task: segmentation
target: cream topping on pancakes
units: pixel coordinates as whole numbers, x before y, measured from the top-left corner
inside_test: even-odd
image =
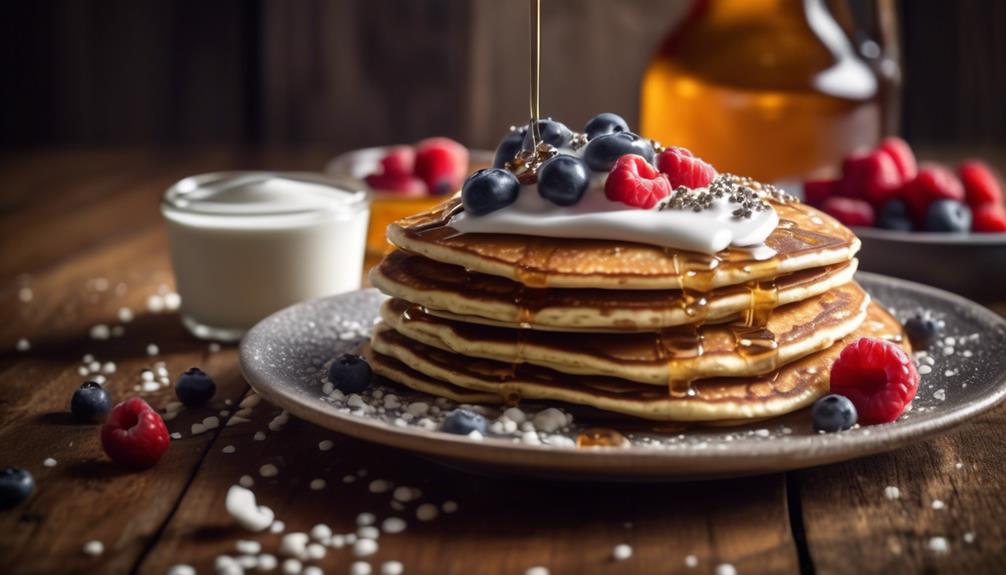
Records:
[[[771,204],[759,211],[753,211],[747,218],[734,215],[739,206],[726,194],[711,196],[711,205],[698,211],[690,209],[668,209],[663,201],[650,209],[643,209],[607,199],[604,189],[607,173],[594,172],[590,185],[578,203],[568,207],[559,206],[541,196],[537,190],[537,184],[523,185],[515,203],[486,215],[476,216],[462,211],[452,217],[448,225],[461,233],[501,233],[544,237],[630,241],[686,251],[713,254],[729,247],[749,248],[755,260],[765,260],[776,254],[764,242],[779,223],[779,216]],[[696,193],[709,192],[708,188],[697,188]]]

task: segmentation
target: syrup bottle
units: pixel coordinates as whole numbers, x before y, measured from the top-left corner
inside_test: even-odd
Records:
[[[811,177],[832,171],[846,152],[878,143],[882,129],[882,102],[887,91],[879,72],[858,56],[845,33],[823,0],[698,0],[683,24],[673,31],[651,61],[642,80],[641,133],[666,145],[683,146],[713,163],[720,170],[771,182]]]

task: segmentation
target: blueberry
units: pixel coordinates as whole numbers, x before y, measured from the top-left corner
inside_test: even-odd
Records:
[[[214,395],[216,391],[216,386],[213,380],[204,372],[198,368],[192,367],[183,373],[176,382],[175,391],[178,398],[185,405],[191,407],[202,405],[209,401]]]
[[[649,162],[653,162],[654,152],[652,144],[647,140],[631,132],[616,132],[599,136],[589,142],[584,151],[584,159],[590,168],[595,171],[608,171],[622,155],[635,154],[643,157]]]
[[[539,129],[542,141],[557,148],[562,147],[570,143],[572,137],[572,133],[567,126],[560,122],[549,119],[543,119],[538,121]],[[524,149],[531,149],[531,139],[530,128],[525,136],[523,143]]]
[[[504,169],[496,168],[481,169],[468,177],[462,188],[462,200],[465,211],[473,215],[484,215],[505,207],[516,201],[520,187],[518,180],[512,173]]]
[[[343,354],[334,360],[329,369],[328,373],[329,381],[339,390],[345,393],[359,393],[365,390],[370,384],[372,372],[368,362],[360,356],[351,354]]]
[[[34,490],[35,482],[30,472],[26,470],[12,467],[7,467],[0,471],[0,510],[5,510],[13,508],[26,500]]]
[[[498,146],[494,157],[493,168],[505,168],[506,164],[514,159],[521,150],[523,146],[523,142],[526,132],[526,126],[522,128],[510,131],[503,139]]]
[[[577,203],[589,186],[590,180],[590,171],[585,162],[575,156],[564,154],[560,154],[548,160],[539,168],[538,177],[538,191],[541,196],[560,206],[570,206]]]
[[[481,434],[486,435],[488,425],[486,420],[483,416],[468,409],[460,408],[451,412],[444,420],[441,426],[441,430],[447,433],[462,435],[467,435],[473,431],[477,431]]]
[[[890,230],[901,231],[911,231],[913,227],[912,220],[908,212],[907,205],[901,200],[894,199],[888,202],[881,208],[876,220],[876,227]]]
[[[612,113],[601,113],[589,120],[583,129],[589,141],[602,135],[618,132],[628,132],[629,128],[627,122],[619,115]]]
[[[925,220],[925,227],[926,231],[960,233],[970,231],[972,215],[969,207],[963,203],[953,200],[939,200],[932,203],[927,210]]]
[[[813,405],[811,410],[813,430],[817,431],[834,432],[848,429],[855,425],[858,417],[856,408],[850,400],[843,395],[831,394],[817,400]]]
[[[70,404],[70,410],[74,419],[83,422],[98,422],[103,421],[111,410],[113,405],[110,396],[100,384],[92,381],[88,381],[81,385],[73,394]]]
[[[939,332],[939,328],[936,322],[931,318],[922,314],[917,314],[904,322],[904,328],[913,346],[919,349],[924,349],[929,347],[935,340]]]

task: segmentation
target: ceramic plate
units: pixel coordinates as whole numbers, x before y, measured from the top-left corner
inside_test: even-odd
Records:
[[[909,411],[893,424],[859,427],[836,434],[813,434],[808,410],[742,427],[670,429],[625,424],[625,420],[608,418],[601,425],[622,430],[631,442],[627,447],[577,448],[575,439],[583,428],[599,424],[573,409],[573,423],[541,437],[543,444],[526,444],[519,429],[494,433],[480,440],[437,432],[436,420],[455,406],[389,383],[376,382],[362,397],[332,397],[323,390],[327,365],[336,355],[356,349],[374,324],[383,296],[371,289],[294,305],[262,321],[246,335],[241,345],[241,368],[250,385],[261,395],[298,417],[354,437],[422,454],[450,464],[498,474],[585,480],[669,481],[768,473],[825,464],[878,453],[933,436],[992,407],[1006,395],[1006,321],[985,308],[953,294],[911,282],[863,272],[856,277],[872,295],[902,318],[924,308],[944,323],[940,342],[916,357],[922,376],[919,392]],[[526,401],[520,408],[531,414],[549,406]],[[415,415],[404,410],[411,402],[432,406],[428,413],[415,406]]]

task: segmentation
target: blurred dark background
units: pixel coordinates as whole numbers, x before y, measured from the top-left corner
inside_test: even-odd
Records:
[[[335,152],[368,145],[411,141],[434,134],[449,135],[473,146],[493,147],[504,127],[526,118],[527,68],[527,0],[24,0],[7,3],[0,24],[0,58],[4,79],[0,112],[0,147],[9,150],[37,147],[323,146]],[[1006,141],[1006,2],[995,0],[909,0],[898,3],[904,78],[902,132],[912,142],[998,146]],[[665,0],[544,0],[542,111],[577,126],[598,110],[611,110],[637,118],[640,81],[645,65],[662,38],[678,21],[690,3]]]

